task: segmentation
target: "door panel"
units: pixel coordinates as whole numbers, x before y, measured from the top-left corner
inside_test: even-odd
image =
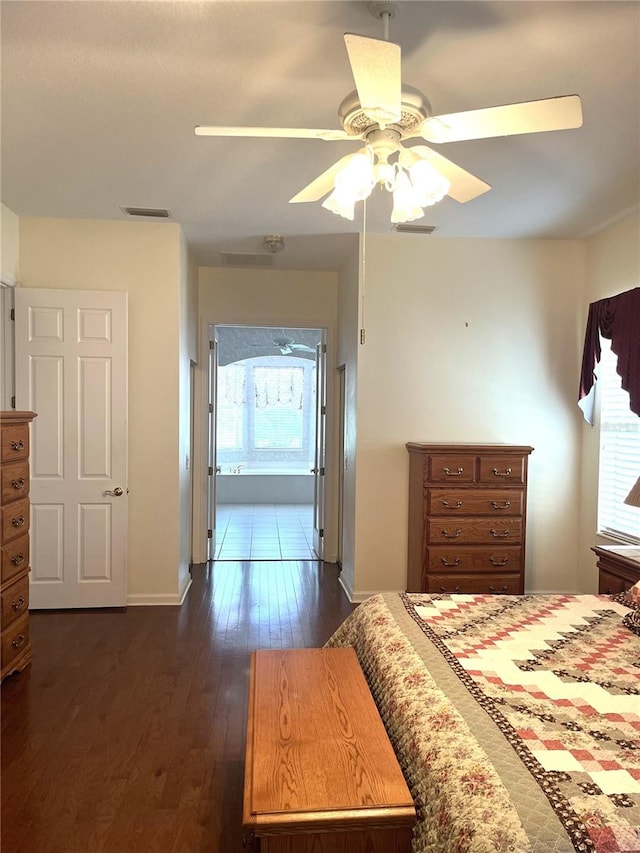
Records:
[[[16,292],[16,406],[38,413],[32,425],[31,484],[32,517],[31,538],[32,550],[30,604],[31,609],[120,606],[126,605],[127,455],[127,297],[126,293],[18,288]]]

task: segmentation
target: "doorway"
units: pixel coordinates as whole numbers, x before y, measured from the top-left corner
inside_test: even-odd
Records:
[[[325,330],[318,328],[215,325],[210,328],[210,359],[209,560],[259,560],[320,559],[322,555],[315,522],[322,516],[318,509],[319,479],[324,477],[324,466],[319,463],[319,445],[324,442],[319,400],[324,394],[318,377],[323,375]]]

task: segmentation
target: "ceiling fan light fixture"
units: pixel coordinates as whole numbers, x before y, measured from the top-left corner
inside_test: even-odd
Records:
[[[395,175],[396,167],[386,161],[379,161],[374,165],[374,175],[376,183],[384,187],[387,191],[392,192],[395,179]]]
[[[350,160],[337,174],[335,178],[335,190],[342,196],[351,198],[355,201],[363,200],[369,196],[375,184],[374,168],[371,153],[355,153]]]
[[[430,206],[442,200],[448,192],[450,188],[450,182],[435,169],[430,163],[425,160],[418,160],[409,169],[409,175],[411,183],[417,194],[418,202],[421,207]]]
[[[322,204],[322,207],[348,220],[353,221],[355,217],[355,199],[335,189],[325,200]]]
[[[409,222],[424,216],[424,212],[419,202],[418,194],[411,182],[406,172],[402,169],[398,167],[393,192],[393,207],[390,221],[394,223]]]

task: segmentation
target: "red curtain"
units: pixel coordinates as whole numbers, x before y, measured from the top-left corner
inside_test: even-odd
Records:
[[[630,409],[640,417],[640,287],[590,304],[586,331],[580,380],[579,403],[591,393],[595,381],[594,370],[601,357],[600,336],[611,341],[611,349],[617,357],[617,371],[622,380],[622,388],[630,394]]]

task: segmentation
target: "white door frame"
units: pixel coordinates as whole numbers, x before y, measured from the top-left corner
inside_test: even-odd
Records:
[[[194,562],[203,563],[207,562],[209,437],[208,424],[209,366],[209,339],[214,327],[220,325],[275,328],[298,328],[321,329],[324,333],[327,350],[327,364],[330,365],[334,356],[334,332],[321,322],[288,318],[285,322],[279,318],[274,320],[244,318],[224,320],[202,319],[200,327],[200,355],[195,406],[194,488],[193,547]],[[334,429],[334,419],[331,405],[326,423],[326,471],[324,495],[325,552],[324,559],[332,560],[336,556],[326,551],[327,543],[332,543],[331,532],[333,528],[332,516],[333,450],[332,436]],[[334,392],[333,381],[333,370],[327,370],[327,400],[332,401]],[[335,545],[329,546],[335,551]]]
[[[217,396],[218,346],[213,327],[209,332],[208,352],[207,413],[208,454],[207,459],[207,517],[208,521],[206,554],[208,562],[215,558],[216,540],[216,488],[218,468],[216,460],[217,450]]]
[[[322,561],[325,557],[325,537],[326,465],[327,422],[327,377],[326,364],[327,360],[326,333],[323,329],[321,342],[317,345],[316,358],[316,403],[314,444],[315,442],[314,475],[313,527],[313,546],[317,556]]]

